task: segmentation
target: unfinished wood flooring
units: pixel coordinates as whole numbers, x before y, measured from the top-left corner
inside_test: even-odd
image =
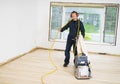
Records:
[[[70,65],[66,68],[62,67],[64,58],[64,52],[62,51],[55,51],[51,53],[53,54],[52,55],[55,61],[55,62],[59,67],[57,72],[49,76],[45,79],[45,83],[48,84],[120,84],[120,57],[118,56],[111,56],[94,54],[90,54],[91,64],[92,62],[92,76],[94,77],[89,80],[79,80],[75,79],[73,73],[74,75],[73,58],[73,54],[71,54],[71,61]],[[50,62],[48,56],[48,50],[45,50],[39,49],[35,51],[24,56],[9,63],[0,67],[0,84],[41,84],[41,80],[40,79],[41,75],[42,75],[46,72],[50,71],[53,67]]]

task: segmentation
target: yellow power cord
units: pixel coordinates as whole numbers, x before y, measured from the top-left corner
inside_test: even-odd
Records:
[[[56,41],[57,36],[58,38],[59,31],[58,31],[55,36],[53,40],[52,45],[51,45],[49,50],[48,53],[49,59],[51,63],[54,67],[54,69],[48,72],[41,76],[41,80],[42,84],[45,84],[45,80],[44,80],[47,76],[52,74],[58,70],[58,67],[53,60],[52,55],[51,57],[51,53],[53,50],[54,45]]]
[[[54,69],[48,72],[41,76],[41,80],[42,84],[45,84],[45,80],[44,82],[45,77],[47,77],[47,76],[52,74],[58,70],[58,67],[53,60],[52,55],[51,57],[51,53],[53,50],[54,45],[56,41],[57,36],[58,38],[59,31],[58,31],[55,36],[53,40],[52,46],[51,44],[48,54],[49,58],[49,59],[51,63],[54,67]],[[79,30],[80,24],[78,24],[78,30],[77,35],[79,35]],[[73,49],[73,53],[74,51],[76,49]],[[79,22],[78,21],[78,23],[79,23]]]

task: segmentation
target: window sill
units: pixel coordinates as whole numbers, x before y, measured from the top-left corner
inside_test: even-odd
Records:
[[[85,41],[85,44],[96,45],[100,45],[111,46],[115,46],[115,44],[106,43],[94,42]],[[60,39],[56,39],[56,42],[63,43],[67,42],[65,41],[67,40]],[[53,42],[53,39],[49,39],[49,42]]]

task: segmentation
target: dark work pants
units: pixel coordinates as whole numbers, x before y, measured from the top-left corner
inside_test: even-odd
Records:
[[[68,38],[67,41],[65,52],[65,58],[64,62],[68,64],[69,64],[70,56],[70,52],[72,45],[73,47],[73,52],[75,57],[77,54],[77,53],[76,40],[71,38]]]

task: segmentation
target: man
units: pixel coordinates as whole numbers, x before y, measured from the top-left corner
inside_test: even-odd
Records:
[[[69,28],[69,33],[67,38],[67,42],[65,52],[65,56],[64,65],[62,66],[67,67],[68,66],[70,58],[70,51],[73,44],[74,57],[75,55],[76,57],[77,53],[76,40],[77,34],[79,31],[80,30],[83,37],[85,37],[85,30],[82,22],[79,20],[78,19],[79,14],[75,11],[73,11],[73,13],[72,11],[70,15],[71,19],[64,27],[63,27],[58,30],[61,32],[62,32],[67,29]],[[80,24],[80,28],[78,30],[78,22]]]

